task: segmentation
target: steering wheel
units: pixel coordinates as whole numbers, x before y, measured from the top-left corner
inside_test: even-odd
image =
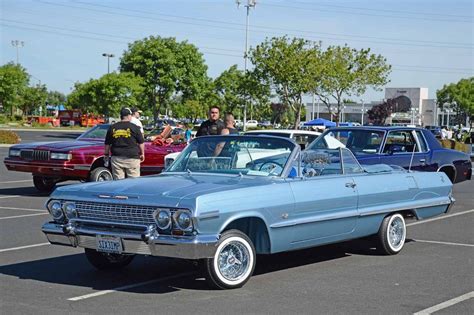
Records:
[[[265,162],[260,166],[259,171],[268,172],[270,176],[271,175],[276,175],[282,172],[283,170],[283,166],[273,161],[268,161],[270,162]]]

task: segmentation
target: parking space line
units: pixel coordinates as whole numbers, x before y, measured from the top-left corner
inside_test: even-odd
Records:
[[[35,216],[46,215],[50,213],[34,213],[36,214],[31,214],[21,215],[5,217],[0,217],[0,220],[12,219],[19,218]]]
[[[474,208],[470,210],[464,211],[456,213],[450,214],[443,216],[425,220],[418,221],[406,224],[406,226],[412,226],[416,225],[430,222],[435,221],[441,220],[453,217],[470,213],[474,212]]]
[[[22,208],[12,207],[8,207],[0,206],[0,209],[11,210],[29,211],[40,212],[46,212],[47,214],[47,211],[45,210],[34,209],[28,208]]]
[[[24,197],[28,197],[43,196],[38,194],[33,194],[31,195],[18,195],[4,196],[0,196],[0,199],[15,198]],[[45,195],[46,197],[48,196],[46,195]]]
[[[451,242],[435,241],[428,240],[424,240],[414,239],[415,242],[425,243],[429,243],[445,245],[463,246],[468,247],[474,247],[474,244],[455,243]]]
[[[108,290],[99,291],[94,293],[84,295],[71,298],[67,299],[70,301],[78,301],[91,298],[108,294],[133,288],[147,285],[159,282],[173,279],[188,276],[194,274],[193,272],[186,272],[188,273],[183,273],[166,277],[147,281],[128,285],[123,286],[115,288]]]
[[[431,307],[415,313],[412,315],[426,315],[431,314],[459,303],[474,297],[474,291],[465,294],[447,301],[441,303]]]
[[[4,181],[0,183],[0,184],[4,184],[17,183],[28,182],[32,182],[32,180],[30,179],[28,180],[24,180],[8,181]]]
[[[12,248],[0,249],[0,253],[11,251],[19,250],[24,249],[36,247],[48,245],[50,245],[50,243],[38,243],[40,244],[35,244],[31,245],[16,247]]]

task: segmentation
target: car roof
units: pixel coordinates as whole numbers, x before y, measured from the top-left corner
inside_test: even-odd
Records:
[[[350,129],[363,130],[379,130],[383,131],[398,130],[422,130],[425,128],[417,127],[397,126],[344,126],[340,127],[334,127],[327,129],[330,130],[346,130]]]
[[[304,134],[319,135],[322,133],[320,132],[303,130],[283,129],[263,129],[261,130],[256,130],[246,131],[245,134],[256,133],[269,133],[267,134],[275,133],[294,134]]]

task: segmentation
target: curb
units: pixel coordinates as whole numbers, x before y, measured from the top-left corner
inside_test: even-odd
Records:
[[[58,129],[36,129],[20,128],[16,128],[0,127],[0,130],[17,131],[22,131],[41,132],[60,132],[79,133],[83,133],[89,129],[80,130],[76,130]]]

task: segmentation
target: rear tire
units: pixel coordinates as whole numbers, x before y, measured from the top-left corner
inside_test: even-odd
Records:
[[[105,253],[99,252],[94,249],[85,248],[85,253],[86,257],[92,266],[93,265],[96,269],[102,270],[113,269],[117,269],[122,268],[130,264],[134,257],[134,255],[115,254],[109,253]]]
[[[386,255],[394,255],[399,253],[402,249],[405,243],[406,237],[406,226],[405,221],[403,217],[400,213],[395,213],[384,218],[378,233],[378,244],[377,248],[380,253]]]
[[[47,177],[35,175],[33,177],[33,181],[35,188],[41,192],[52,192],[54,189],[56,185],[56,181],[53,179]]]
[[[108,168],[102,167],[98,167],[94,169],[93,169],[90,174],[89,179],[90,182],[107,181],[109,181],[113,180],[113,176],[111,172]]]

